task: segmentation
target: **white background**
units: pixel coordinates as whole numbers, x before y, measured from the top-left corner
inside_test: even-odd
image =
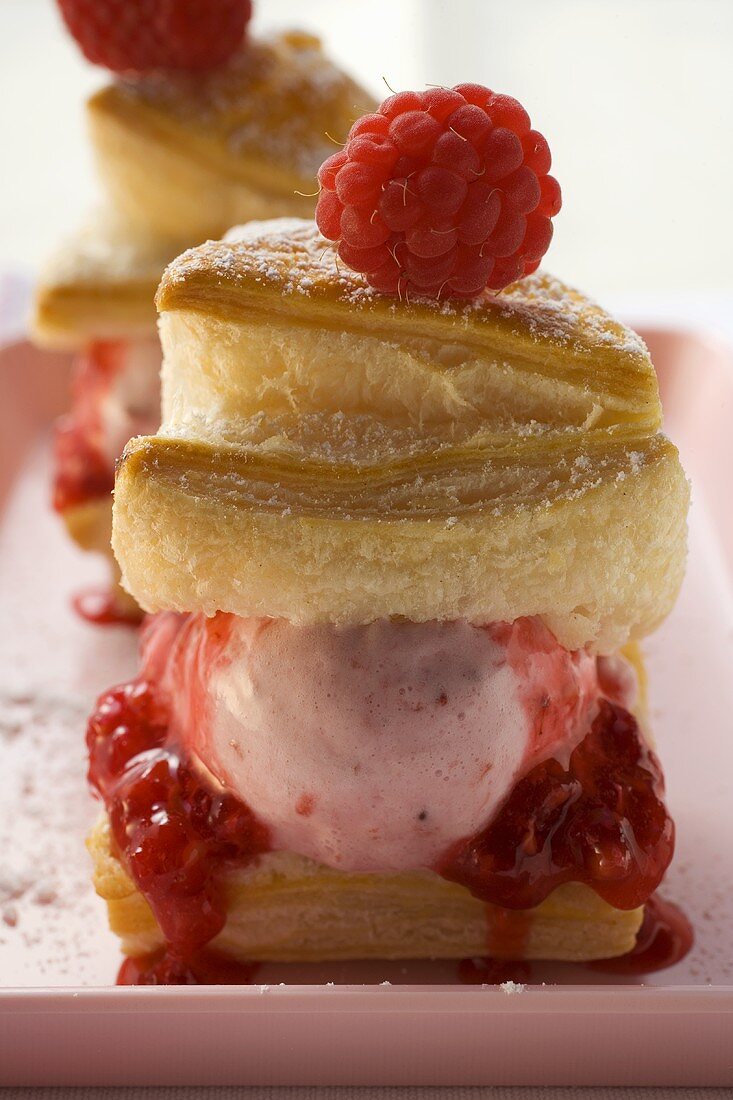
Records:
[[[255,27],[297,25],[321,34],[336,57],[379,95],[387,93],[382,76],[396,89],[476,79],[520,98],[550,142],[565,201],[546,266],[596,295],[660,291],[719,291],[731,288],[733,149],[733,0],[255,0]],[[31,274],[59,235],[79,219],[94,195],[93,171],[85,139],[82,108],[84,95],[104,80],[104,74],[87,65],[61,28],[53,0],[0,0],[0,271],[15,267]]]

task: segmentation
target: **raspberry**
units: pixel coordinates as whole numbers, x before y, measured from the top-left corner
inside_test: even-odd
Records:
[[[88,60],[116,72],[144,72],[156,69],[206,69],[221,64],[235,51],[242,39],[251,15],[251,0],[58,0],[64,21]]]
[[[548,173],[551,163],[550,149],[543,135],[532,129],[527,111],[514,99],[473,83],[447,89],[397,93],[383,102],[377,113],[363,116],[353,124],[344,148],[325,161],[319,172],[320,193],[315,217],[322,235],[338,243],[338,255],[349,266],[365,275],[370,286],[384,293],[438,298],[450,296],[476,297],[486,289],[498,290],[536,270],[550,243],[553,218],[561,208],[560,186]]]

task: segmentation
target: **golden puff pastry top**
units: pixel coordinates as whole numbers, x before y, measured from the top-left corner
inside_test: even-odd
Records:
[[[355,118],[375,108],[374,99],[326,56],[317,37],[292,30],[261,39],[247,38],[239,51],[219,67],[206,72],[157,73],[115,82],[92,97],[88,105],[91,135],[103,181],[112,200],[133,220],[147,222],[153,232],[183,234],[192,243],[224,232],[234,221],[289,214],[309,214],[314,210],[317,169],[346,136]]]
[[[180,255],[166,270],[157,297],[164,334],[169,326],[169,400],[173,403],[182,372],[174,367],[191,331],[182,335],[183,318],[202,317],[209,322],[200,350],[217,361],[221,393],[201,392],[201,400],[216,405],[229,399],[238,416],[297,406],[299,412],[370,412],[391,423],[401,419],[423,430],[438,423],[454,432],[459,423],[475,429],[503,425],[595,427],[621,425],[652,433],[660,427],[661,414],[656,377],[646,348],[639,337],[578,292],[541,271],[496,294],[488,293],[473,301],[399,300],[373,292],[363,277],[340,264],[333,244],[322,238],[312,220],[282,219],[250,224]],[[257,362],[250,371],[240,355],[228,373],[222,363],[227,343],[219,326],[246,326],[257,343]],[[280,327],[299,326],[299,336],[291,351],[300,360],[303,341],[314,340],[316,332],[328,332],[336,342],[331,356],[322,347],[294,373]],[[376,342],[391,352],[393,362],[372,363],[369,354]],[[199,401],[187,390],[188,412]]]
[[[63,349],[78,349],[93,340],[155,337],[156,326],[155,293],[165,265],[178,254],[187,242],[153,235],[128,222],[109,207],[100,207],[93,212],[79,228],[67,236],[45,263],[35,290],[31,319],[31,335],[40,346]]]
[[[372,98],[326,56],[317,37],[303,32],[291,31],[258,40],[249,38],[227,62],[204,73],[174,72],[146,74],[131,82],[118,82],[98,93],[91,102],[92,110],[124,111],[126,107],[146,113],[152,124],[184,127],[191,142],[217,143],[229,159],[229,170],[236,171],[238,159],[260,160],[299,177],[314,177],[322,162],[333,153],[337,135],[327,136],[331,126],[345,136],[365,100],[369,105]]]
[[[477,623],[539,614],[568,648],[588,644],[605,653],[653,629],[673,604],[684,568],[687,486],[675,448],[659,431],[661,415],[655,373],[641,340],[576,291],[543,273],[471,302],[399,301],[369,290],[361,276],[343,268],[312,222],[285,219],[257,224],[183,254],[168,267],[157,296],[163,349],[163,425],[156,437],[131,441],[118,471],[113,542],[126,585],[145,608],[283,616],[299,622],[359,623],[394,614],[420,621],[465,617]]]

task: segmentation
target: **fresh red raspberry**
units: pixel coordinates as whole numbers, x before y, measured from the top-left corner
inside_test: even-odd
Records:
[[[251,15],[251,0],[57,0],[65,23],[88,60],[116,72],[144,72],[156,69],[207,69],[222,63],[235,51],[242,39]]]
[[[514,99],[474,84],[461,84],[452,89],[435,88],[424,92],[400,92],[384,101],[376,113],[363,116],[353,124],[344,148],[326,160],[319,171],[320,193],[315,217],[322,235],[338,243],[338,255],[350,267],[365,274],[369,285],[384,293],[440,298],[449,296],[476,297],[486,288],[498,290],[536,270],[552,239],[552,222],[561,207],[560,186],[548,172],[552,160],[546,139],[532,128],[527,111]]]

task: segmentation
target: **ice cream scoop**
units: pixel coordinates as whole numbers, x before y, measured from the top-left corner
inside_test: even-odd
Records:
[[[171,616],[160,616],[147,636],[147,661],[162,679],[172,706],[172,730],[192,759],[214,780],[240,797],[271,830],[274,848],[295,852],[343,870],[401,870],[432,866],[449,845],[487,825],[519,778],[547,756],[565,757],[587,730],[600,691],[596,659],[583,651],[567,652],[539,620],[528,619],[477,627],[465,621],[422,623],[381,620],[362,628],[300,627],[279,619],[243,618],[220,614],[211,619],[190,615],[171,644]]]

